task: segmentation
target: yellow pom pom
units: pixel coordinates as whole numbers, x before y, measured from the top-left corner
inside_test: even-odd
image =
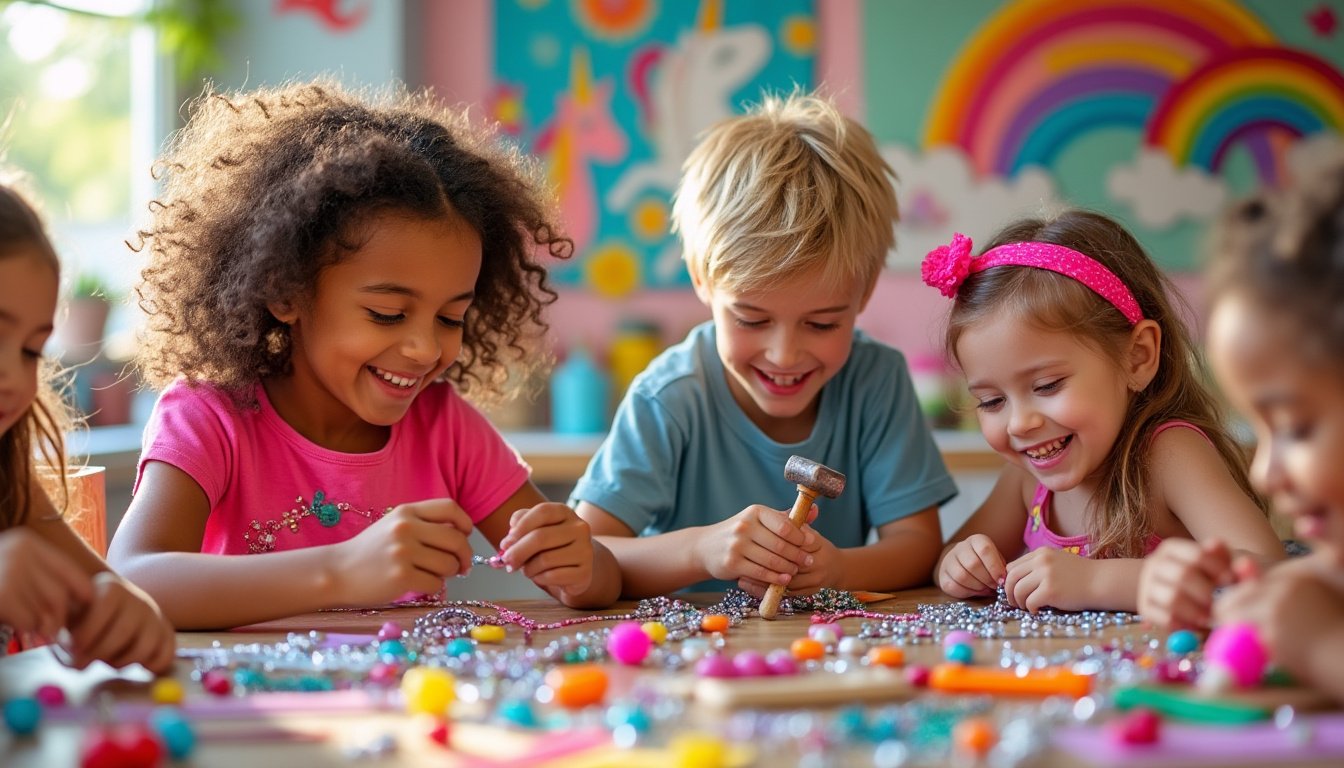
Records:
[[[725,743],[720,739],[701,733],[687,733],[674,739],[671,746],[677,768],[724,768],[727,764],[728,752]]]
[[[184,698],[184,690],[182,684],[175,678],[158,678],[154,683],[151,690],[151,698],[156,704],[173,705],[181,703]]]

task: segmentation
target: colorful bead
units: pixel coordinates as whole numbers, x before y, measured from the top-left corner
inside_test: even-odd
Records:
[[[695,671],[698,676],[704,678],[731,678],[736,676],[737,671],[733,663],[728,657],[717,653],[704,656],[696,665]]]
[[[1166,643],[1167,650],[1171,653],[1178,655],[1183,655],[1191,653],[1195,651],[1199,648],[1199,637],[1193,632],[1189,630],[1179,630],[1171,633],[1168,637]]]
[[[388,621],[381,626],[377,634],[377,638],[382,641],[402,638],[402,628],[394,622]]]
[[[228,696],[232,691],[233,685],[227,672],[221,669],[213,669],[204,673],[201,678],[202,687],[208,692],[217,696]]]
[[[399,659],[407,657],[407,649],[401,640],[398,639],[382,640],[378,646],[378,654],[382,657],[390,659]]]
[[[770,674],[776,676],[789,676],[798,674],[797,663],[790,652],[784,649],[774,649],[766,655],[765,660]]]
[[[675,738],[670,745],[676,768],[726,768],[728,752],[726,745],[721,739],[702,733],[687,733]]]
[[[504,626],[494,625],[482,625],[474,628],[470,631],[470,637],[480,643],[499,643],[503,641],[507,635]]]
[[[720,633],[728,631],[730,620],[728,616],[723,614],[706,614],[701,621],[701,629],[706,632],[716,632]]]
[[[975,717],[963,720],[956,725],[953,732],[953,739],[960,753],[977,758],[982,758],[987,754],[997,741],[997,734],[992,722],[985,718]]]
[[[636,666],[643,662],[650,652],[653,642],[640,624],[635,622],[622,622],[612,628],[608,636],[606,645],[608,653],[617,661],[628,666]]]
[[[945,634],[943,638],[943,645],[945,649],[957,645],[969,645],[975,640],[974,635],[968,631],[964,630],[954,630]]]
[[[195,749],[196,735],[188,720],[179,711],[164,707],[156,709],[150,716],[149,724],[156,733],[170,757],[176,760],[186,760]]]
[[[960,644],[945,646],[945,656],[948,661],[956,663],[969,664],[973,660],[974,654],[973,650],[970,645]]]
[[[662,645],[666,640],[668,633],[666,625],[658,621],[649,621],[643,623],[641,626],[643,630],[656,645]]]
[[[555,702],[566,708],[579,708],[600,702],[605,695],[608,685],[608,677],[604,669],[591,663],[552,668],[546,675],[544,680],[554,693]]]
[[[471,639],[458,637],[449,641],[445,647],[445,653],[451,657],[470,657],[474,652],[476,647]]]
[[[65,692],[60,686],[52,684],[43,684],[38,687],[34,693],[34,697],[44,708],[59,708],[65,706],[67,699]]]
[[[523,728],[536,728],[539,724],[534,710],[529,702],[521,699],[511,699],[501,703],[498,710],[498,717],[507,723]]]
[[[32,734],[37,728],[42,718],[42,706],[36,698],[30,697],[17,697],[5,701],[3,707],[3,720],[8,729],[16,735],[23,736]]]
[[[873,666],[896,667],[903,666],[905,661],[903,649],[897,646],[883,645],[870,648],[867,655],[868,663]]]
[[[155,680],[151,687],[151,698],[156,704],[165,705],[176,705],[183,701],[185,694],[184,688],[178,680],[168,677],[163,677]]]
[[[808,637],[817,642],[824,645],[832,645],[837,642],[838,636],[834,630],[834,624],[817,624],[808,627]]]
[[[449,721],[445,718],[433,718],[427,734],[430,741],[442,746],[446,747],[450,746],[451,732]]]
[[[867,649],[867,645],[861,638],[849,636],[850,637],[842,637],[837,645],[837,653],[843,656],[857,657],[863,655]]]
[[[1246,688],[1258,685],[1263,679],[1268,661],[1268,653],[1260,641],[1255,626],[1246,622],[1221,626],[1214,629],[1206,642],[1204,656],[1207,664],[1224,667],[1231,675],[1232,679],[1239,687]]]
[[[762,654],[756,651],[746,650],[735,655],[731,661],[736,677],[758,677],[770,675],[770,668]]]
[[[910,665],[905,668],[905,676],[907,681],[913,686],[919,688],[928,687],[931,674],[930,668],[920,665]]]
[[[369,682],[378,685],[389,685],[397,680],[400,671],[397,665],[381,661],[372,665],[369,670],[368,675]]]
[[[416,667],[406,671],[402,678],[401,687],[406,709],[409,713],[444,716],[455,698],[455,681],[453,675],[443,669],[427,667]]]
[[[649,732],[652,726],[651,719],[645,710],[637,704],[618,704],[609,708],[605,716],[606,726],[613,731],[623,726],[627,726],[633,729],[636,733],[641,734]]]
[[[796,660],[800,661],[817,660],[823,658],[825,654],[825,649],[822,643],[812,638],[800,638],[793,641],[790,647],[790,651]]]
[[[1137,708],[1108,724],[1108,732],[1113,742],[1123,745],[1143,745],[1156,743],[1160,739],[1161,719],[1157,713],[1147,708]]]

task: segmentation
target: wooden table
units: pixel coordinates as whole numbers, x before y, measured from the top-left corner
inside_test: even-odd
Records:
[[[396,711],[279,716],[275,725],[331,735],[319,742],[206,742],[199,747],[190,764],[199,768],[212,766],[283,767],[336,764],[367,765],[472,765],[425,738],[422,724]],[[137,667],[119,673],[103,665],[79,673],[62,667],[49,650],[41,647],[0,661],[0,696],[29,695],[43,682],[61,685],[73,703],[84,703],[106,691],[118,703],[148,703],[150,676]],[[332,633],[373,634],[388,620],[409,628],[428,608],[394,608],[371,612],[324,612],[264,623],[230,632],[178,633],[181,648],[204,648],[216,643],[271,643],[283,640],[288,632],[314,630]],[[35,737],[15,738],[0,728],[0,766],[76,766],[82,729],[70,723],[44,723]],[[754,616],[727,634],[728,650],[735,652],[750,648],[763,651],[783,647],[806,634],[810,617],[797,614],[769,622]],[[380,760],[351,762],[341,749],[351,743],[364,743],[386,732],[397,736],[399,751]],[[933,588],[902,592],[896,598],[868,606],[885,614],[915,611],[917,604],[949,600]],[[509,601],[506,605],[541,623],[587,614],[566,609],[550,600]],[[1047,651],[1078,647],[1099,641],[1096,637],[1012,640],[1016,649]],[[931,645],[906,647],[907,662],[930,664],[940,659],[941,649]],[[179,660],[175,676],[184,683],[189,697],[206,697],[199,684],[190,682],[190,664]],[[982,658],[996,660],[1003,640],[985,640],[976,642],[976,654]],[[613,668],[613,690],[619,690],[637,675],[655,673]],[[1037,764],[1066,766],[1083,765],[1065,754],[1051,752]],[[1143,636],[1146,630],[1135,626],[1107,631],[1101,639]],[[571,630],[536,634],[533,644],[543,644],[557,634],[573,634]],[[205,727],[220,737],[234,725],[213,722]],[[698,595],[686,598],[698,605],[710,605],[718,596]],[[857,632],[862,620],[854,618],[841,621],[847,633]],[[617,616],[630,610],[632,604],[623,604],[603,613]],[[522,633],[511,627],[506,644],[519,644]],[[711,723],[722,713],[699,712],[700,720]],[[488,727],[455,723],[456,733]],[[634,764],[616,758],[610,765]]]

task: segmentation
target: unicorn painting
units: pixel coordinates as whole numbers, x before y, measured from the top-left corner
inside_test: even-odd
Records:
[[[568,235],[573,241],[575,254],[581,257],[592,242],[599,220],[598,201],[590,163],[614,164],[625,159],[628,151],[627,137],[617,125],[611,112],[612,84],[610,80],[593,81],[586,48],[575,47],[571,60],[571,80],[569,90],[559,95],[554,116],[542,127],[533,148],[545,160],[548,179],[559,198],[561,215]]]
[[[651,160],[629,167],[609,190],[605,202],[610,211],[626,211],[639,195],[650,188],[669,194],[676,188],[682,162],[693,147],[697,135],[707,127],[734,114],[732,95],[761,72],[770,58],[772,45],[769,33],[760,25],[750,24],[725,28],[722,24],[722,0],[703,0],[695,28],[681,32],[674,46],[649,48],[632,58],[632,83],[655,154]]]

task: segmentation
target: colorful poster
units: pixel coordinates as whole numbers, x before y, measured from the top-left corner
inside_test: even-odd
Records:
[[[760,100],[763,93],[811,86],[816,39],[812,0],[713,0],[661,2],[657,0],[499,0],[495,7],[495,90],[490,107],[492,116],[544,162],[548,179],[558,194],[562,218],[575,247],[575,258],[555,265],[551,273],[556,282],[582,285],[604,296],[620,297],[638,289],[688,285],[677,239],[669,233],[670,203],[682,162],[702,130]]]
[[[1107,211],[1131,227],[1160,263],[1173,268],[1195,267],[1208,223],[1230,201],[1260,186],[1286,184],[1299,168],[1311,167],[1325,143],[1339,142],[1344,131],[1344,50],[1337,27],[1344,8],[1341,0],[1106,0],[967,2],[955,19],[924,4],[870,0],[865,5],[868,122],[901,177],[902,221],[894,264],[912,268],[924,252],[957,231],[982,239],[1010,219],[1066,203]],[[875,72],[910,72],[911,76],[873,77]]]

